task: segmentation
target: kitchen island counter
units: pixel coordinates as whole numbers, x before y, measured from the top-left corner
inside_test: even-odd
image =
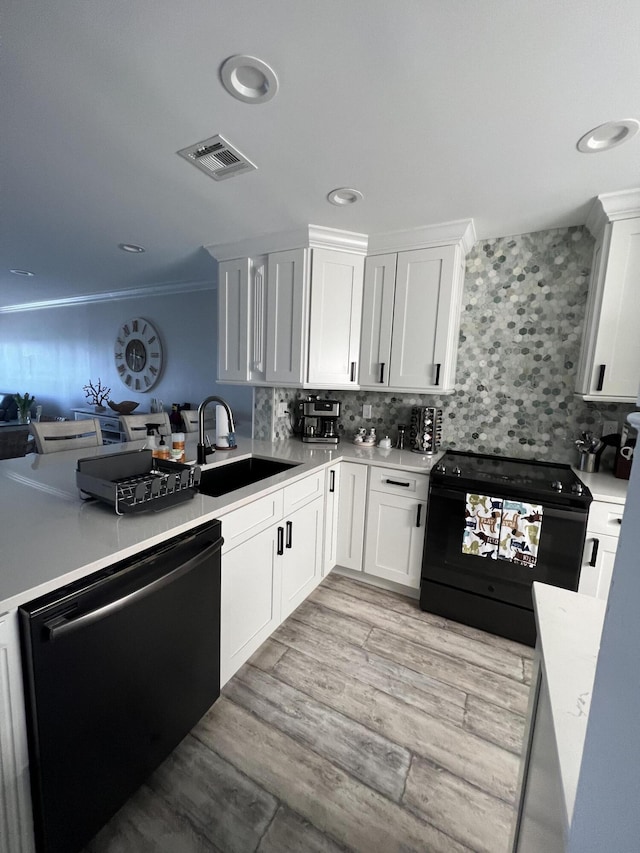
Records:
[[[233,451],[218,451],[203,469],[231,463],[252,455],[295,462],[297,466],[268,479],[216,498],[197,493],[193,499],[163,511],[117,516],[111,506],[95,501],[83,501],[75,483],[77,459],[114,453],[114,445],[41,455],[35,454],[0,462],[0,515],[3,533],[0,549],[0,613],[8,611],[23,603],[169,539],[211,519],[218,518],[314,471],[342,460],[428,473],[441,454],[428,456],[406,451],[365,448],[346,442],[330,448],[306,444],[294,439],[273,443],[239,438],[239,447]],[[118,450],[142,450],[145,441],[118,444]],[[196,437],[187,435],[187,458],[195,458]]]
[[[534,582],[533,591],[538,637],[526,733],[516,802],[518,811],[510,849],[514,853],[537,853],[542,850],[555,851],[564,850],[572,820],[587,728],[593,687],[607,602],[561,588]]]

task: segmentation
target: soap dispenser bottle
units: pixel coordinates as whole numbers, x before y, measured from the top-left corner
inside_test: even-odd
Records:
[[[169,460],[171,455],[169,448],[164,439],[164,436],[160,433],[158,445],[157,449],[154,454],[157,458],[165,460]]]
[[[152,457],[155,457],[157,452],[158,444],[155,432],[156,428],[155,424],[146,424],[146,441],[145,448],[152,450]]]

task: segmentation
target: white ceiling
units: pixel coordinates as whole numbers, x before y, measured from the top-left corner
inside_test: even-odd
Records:
[[[609,119],[640,118],[640,3],[636,0],[436,0],[26,0],[3,0],[0,21],[0,146],[0,306],[164,283],[211,280],[214,262],[201,246],[291,229],[307,223],[373,234],[472,217],[479,237],[501,236],[584,222],[594,195],[640,186],[640,136],[606,153],[583,155],[575,149],[580,135]],[[228,56],[241,53],[259,56],[277,71],[281,87],[276,99],[250,106],[232,98],[219,83],[219,67]],[[211,179],[174,153],[219,132],[259,166],[258,170],[219,183]],[[358,187],[365,198],[348,209],[328,205],[326,193],[338,186]],[[129,256],[116,248],[123,241],[145,246],[146,254]],[[10,268],[33,270],[34,278],[12,276]]]

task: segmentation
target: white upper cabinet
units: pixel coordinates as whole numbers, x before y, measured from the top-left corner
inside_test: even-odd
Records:
[[[334,389],[357,386],[362,300],[362,280],[367,241],[364,235],[310,226],[298,232],[227,245],[207,248],[219,262],[219,381]],[[298,244],[299,248],[278,249]]]
[[[392,355],[388,383],[395,387],[414,389],[452,390],[457,349],[462,282],[454,276],[457,248],[452,246],[400,253],[398,257],[392,339]],[[449,337],[455,338],[453,347],[448,347]],[[452,320],[454,329],[449,328]]]
[[[266,382],[272,384],[302,384],[304,380],[304,359],[306,351],[306,327],[305,320],[308,297],[307,249],[295,250],[270,254],[268,260],[267,287],[266,358]]]
[[[379,386],[383,388],[388,384],[390,361],[397,257],[396,253],[370,257],[366,259],[365,267],[359,378],[361,386]]]
[[[243,258],[220,263],[218,270],[218,379],[228,381],[247,381],[248,377],[249,294],[250,258]]]
[[[360,386],[380,390],[416,390],[428,393],[451,393],[454,387],[462,293],[464,281],[464,259],[475,238],[472,222],[448,223],[448,235],[444,227],[386,235],[381,244],[386,248],[395,242],[400,249],[407,247],[406,251],[371,255],[366,261],[364,281],[363,316],[360,358]],[[423,248],[409,248],[423,242]]]
[[[220,263],[218,270],[218,380],[226,382],[259,382],[265,380],[266,368],[266,305],[267,255],[229,260]]]
[[[356,384],[359,355],[363,283],[364,257],[347,253],[316,248],[312,250],[311,297],[308,382],[315,387],[337,388]]]
[[[584,334],[578,372],[576,392],[588,400],[615,401],[636,403],[640,386],[640,190],[598,196],[586,225],[596,239],[594,252]]]

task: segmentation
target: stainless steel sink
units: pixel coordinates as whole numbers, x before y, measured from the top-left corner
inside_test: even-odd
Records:
[[[218,467],[202,471],[199,487],[199,491],[210,496],[217,497],[267,478],[296,466],[300,463],[294,463],[277,460],[252,457]]]

